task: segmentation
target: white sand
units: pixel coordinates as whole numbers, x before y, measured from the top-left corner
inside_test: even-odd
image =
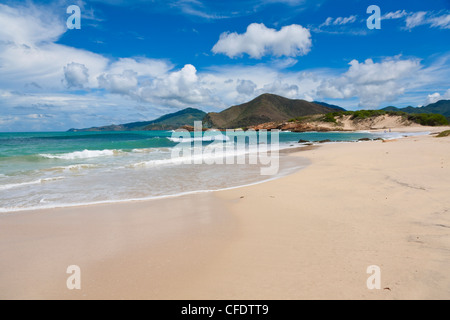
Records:
[[[37,211],[0,217],[0,299],[34,298],[85,299],[135,298],[154,299],[414,299],[450,299],[450,291],[450,139],[425,136],[404,139],[388,143],[374,142],[347,144],[331,144],[295,155],[310,158],[312,166],[291,176],[259,185],[216,193],[145,202]],[[66,287],[66,267],[73,264],[80,265],[82,272],[82,291],[69,291]],[[371,265],[380,265],[382,273],[382,290],[369,291],[366,286],[366,268]]]

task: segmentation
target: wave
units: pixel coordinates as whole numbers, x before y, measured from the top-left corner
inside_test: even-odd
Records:
[[[171,152],[171,149],[169,148],[144,148],[140,149],[134,149],[133,148],[132,153],[167,153]]]
[[[37,206],[23,207],[0,207],[0,213],[6,213],[6,214],[18,212],[23,212],[46,209],[67,208],[98,205],[111,204],[126,203],[175,198],[188,195],[214,193],[212,192],[233,190],[261,184],[281,178],[291,173],[288,172],[281,172],[274,177],[262,179],[254,182],[240,184],[228,187],[205,189],[200,189],[189,191],[179,192],[175,192],[164,195],[154,195],[145,197],[131,197],[123,199],[78,202],[76,203],[58,203],[49,201],[44,198],[42,198]],[[292,168],[292,172],[298,171],[307,165],[303,165]]]
[[[92,158],[110,156],[116,156],[124,153],[123,151],[117,150],[101,150],[103,151],[95,150],[86,150],[82,151],[79,151],[70,153],[62,154],[40,154],[39,156],[44,158],[51,159],[71,160]]]
[[[130,168],[149,167],[153,167],[188,164],[199,163],[214,163],[218,159],[223,159],[218,163],[222,162],[224,163],[226,158],[233,158],[241,156],[254,155],[259,156],[268,152],[278,152],[284,149],[293,148],[289,145],[285,145],[276,147],[272,147],[269,145],[266,150],[261,146],[255,146],[243,148],[221,149],[222,148],[214,149],[215,148],[208,149],[208,147],[200,149],[190,148],[191,154],[186,156],[176,157],[154,160],[140,162],[127,166]],[[197,150],[199,154],[196,153]]]
[[[0,190],[7,190],[21,187],[25,186],[41,184],[53,181],[56,181],[65,179],[65,177],[57,177],[53,178],[49,178],[41,179],[33,181],[20,183],[12,184],[0,185]]]
[[[50,172],[54,172],[73,171],[80,171],[84,169],[96,168],[100,166],[97,165],[89,164],[79,164],[75,165],[71,165],[67,166],[56,167],[45,169],[41,169],[40,171]]]
[[[404,138],[411,137],[427,135],[431,134],[431,132],[395,132],[383,133],[379,132],[381,133],[374,133],[375,136],[377,136],[381,137],[386,140],[391,140]]]
[[[221,135],[210,136],[206,136],[195,138],[167,138],[171,141],[177,143],[186,143],[198,141],[206,142],[221,141],[230,141],[230,138],[224,135],[220,134]]]

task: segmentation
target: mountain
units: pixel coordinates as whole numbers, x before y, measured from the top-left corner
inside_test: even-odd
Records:
[[[334,109],[338,111],[345,111],[347,110],[343,108],[338,106],[329,104],[324,102],[320,102],[314,101],[313,103],[324,106],[329,108]]]
[[[388,107],[381,110],[390,111],[399,111],[411,114],[441,114],[445,116],[446,118],[450,120],[450,100],[442,100],[440,101],[429,105],[425,107],[418,108],[410,107],[404,108]]]
[[[207,126],[221,129],[230,128],[244,128],[270,122],[286,121],[291,119],[310,115],[332,113],[337,109],[328,107],[315,103],[308,102],[303,100],[294,100],[271,94],[264,94],[249,102],[241,105],[232,107],[219,113],[210,113],[205,117],[204,121]]]
[[[206,113],[197,109],[189,108],[184,110],[174,113],[163,116],[157,119],[152,121],[142,122],[137,122],[125,124],[117,125],[113,125],[101,127],[97,127],[86,129],[73,129],[69,130],[70,132],[103,131],[140,131],[163,130],[175,130],[185,125],[193,125],[195,121],[202,121],[206,114]]]

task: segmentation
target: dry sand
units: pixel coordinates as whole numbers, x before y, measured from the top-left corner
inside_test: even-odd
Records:
[[[438,139],[430,136],[403,139],[389,143],[373,142],[346,144],[331,144],[292,155],[310,158],[312,165],[294,175],[259,185],[220,192],[144,202],[26,212],[0,217],[0,299],[97,299],[345,299],[450,299],[450,138]],[[66,268],[73,264],[81,266],[82,291],[69,291],[66,287]],[[367,266],[376,265],[381,268],[382,289],[370,291],[366,286]]]

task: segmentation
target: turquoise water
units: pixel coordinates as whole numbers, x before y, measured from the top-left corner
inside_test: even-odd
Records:
[[[172,137],[173,132],[165,131],[152,131],[150,132],[102,132],[72,133],[0,133],[0,212],[7,212],[41,208],[50,208],[86,204],[154,198],[192,192],[215,190],[260,182],[274,177],[260,176],[262,164],[256,165],[245,164],[239,165],[203,165],[184,164],[173,157],[172,153],[180,141]],[[361,138],[398,137],[398,134],[372,134],[363,133],[281,133],[279,137],[280,149],[299,147],[298,140],[320,141],[328,139],[334,141],[355,141]],[[193,153],[199,149],[206,151],[212,140],[223,141],[228,145],[233,145],[234,137],[226,137],[223,133],[217,132],[201,139],[200,144],[192,144],[190,149]],[[298,170],[307,164],[301,159],[281,156],[280,170],[276,176],[285,175]],[[217,159],[218,154],[201,156]],[[250,147],[245,151],[247,155],[255,150]]]

